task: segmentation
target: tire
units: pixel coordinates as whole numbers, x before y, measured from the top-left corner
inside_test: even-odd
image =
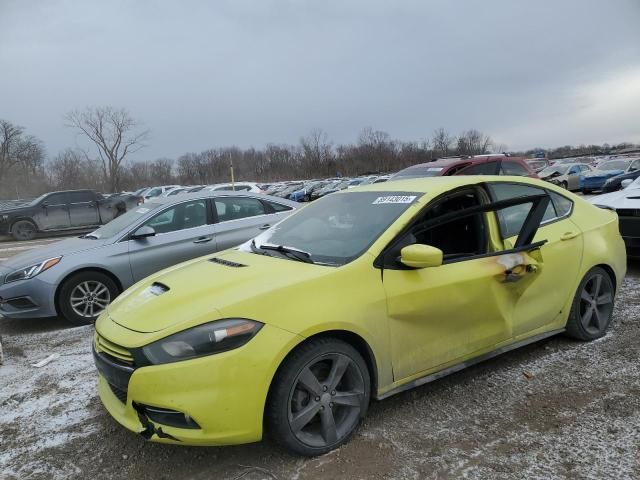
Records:
[[[611,321],[615,297],[615,289],[610,274],[600,267],[595,267],[586,274],[579,286],[574,298],[566,328],[566,336],[583,341],[591,341],[604,336]]]
[[[582,190],[581,188],[582,193],[586,195],[591,193],[591,191],[592,190],[588,189],[583,188]]]
[[[11,234],[14,239],[18,241],[23,241],[32,240],[35,236],[37,232],[37,226],[32,221],[28,220],[17,220],[11,227]]]
[[[322,455],[340,446],[349,440],[366,414],[370,398],[370,377],[366,363],[358,351],[346,342],[332,338],[319,338],[302,345],[284,361],[274,379],[267,402],[265,424],[268,433],[274,441],[292,452],[306,456]]]
[[[86,325],[93,324],[106,307],[110,303],[116,298],[120,291],[116,283],[106,274],[95,271],[85,271],[73,275],[62,284],[58,297],[58,311],[68,321],[76,325]]]

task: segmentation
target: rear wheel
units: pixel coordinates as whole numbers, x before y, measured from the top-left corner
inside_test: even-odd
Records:
[[[120,293],[118,287],[110,277],[100,272],[87,271],[76,274],[65,281],[60,290],[58,303],[61,315],[67,320],[76,325],[85,325],[94,323],[97,318],[115,298]]]
[[[293,452],[307,456],[321,455],[338,447],[349,440],[366,414],[370,397],[370,378],[366,364],[360,353],[347,343],[337,339],[323,338],[313,340],[299,348],[287,359],[274,379],[267,406],[266,426],[274,440]]]
[[[30,240],[34,238],[37,232],[37,227],[32,221],[28,220],[19,220],[13,224],[11,230],[11,234],[15,240],[22,241]]]
[[[567,324],[566,334],[570,337],[585,341],[593,340],[604,336],[610,323],[614,306],[614,286],[610,274],[600,267],[595,267],[586,274],[577,290]]]

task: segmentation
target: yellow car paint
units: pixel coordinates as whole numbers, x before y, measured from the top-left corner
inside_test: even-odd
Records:
[[[340,267],[313,265],[231,249],[213,256],[247,266],[237,269],[210,262],[211,255],[171,267],[139,282],[114,301],[96,323],[97,334],[124,348],[140,347],[191,327],[223,318],[249,318],[266,324],[251,341],[235,350],[174,363],[136,368],[129,382],[127,404],[120,403],[101,376],[99,383],[99,395],[110,414],[128,429],[139,432],[142,428],[131,402],[186,412],[203,427],[198,431],[162,426],[163,430],[185,444],[214,445],[250,442],[262,439],[264,406],[273,377],[286,356],[308,337],[329,332],[347,332],[365,342],[374,363],[374,396],[383,396],[422,377],[537,335],[564,329],[578,284],[589,269],[600,264],[612,272],[618,287],[626,271],[626,256],[615,213],[597,208],[555,185],[522,177],[452,176],[372,184],[332,195],[346,195],[360,191],[423,192],[419,198],[357,259]],[[545,188],[570,198],[575,203],[570,217],[541,225],[534,240],[548,240],[540,249],[522,253],[520,261],[532,271],[510,281],[504,275],[511,258],[500,253],[513,245],[514,238],[501,240],[494,213],[486,214],[489,227],[489,250],[495,254],[418,270],[383,270],[372,265],[380,253],[413,218],[438,196],[460,187],[506,181]],[[168,286],[171,290],[157,297],[148,288],[156,281]],[[174,442],[154,437],[154,441]]]

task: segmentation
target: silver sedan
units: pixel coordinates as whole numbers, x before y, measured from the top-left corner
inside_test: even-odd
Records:
[[[157,271],[175,264],[235,246],[257,235],[293,212],[300,205],[283,199],[257,194],[227,191],[198,193],[153,200],[117,218],[93,232],[80,237],[61,241],[13,257],[0,263],[0,315],[10,318],[49,317],[59,315],[76,324],[91,324],[113,299],[132,284]]]

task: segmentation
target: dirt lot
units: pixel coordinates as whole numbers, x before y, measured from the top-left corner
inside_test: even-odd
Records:
[[[90,353],[91,327],[69,328],[58,319],[22,321],[0,320],[0,334],[4,337],[5,363],[0,369],[0,479],[78,478],[137,479],[272,479],[399,478],[457,479],[640,478],[640,265],[633,265],[619,295],[609,336],[588,345],[556,337],[492,360],[421,388],[372,404],[369,416],[349,445],[320,458],[302,459],[282,452],[268,441],[247,446],[218,448],[173,447],[149,443],[120,427],[105,413],[95,392],[96,375]],[[60,357],[40,369],[31,365],[55,353]]]

